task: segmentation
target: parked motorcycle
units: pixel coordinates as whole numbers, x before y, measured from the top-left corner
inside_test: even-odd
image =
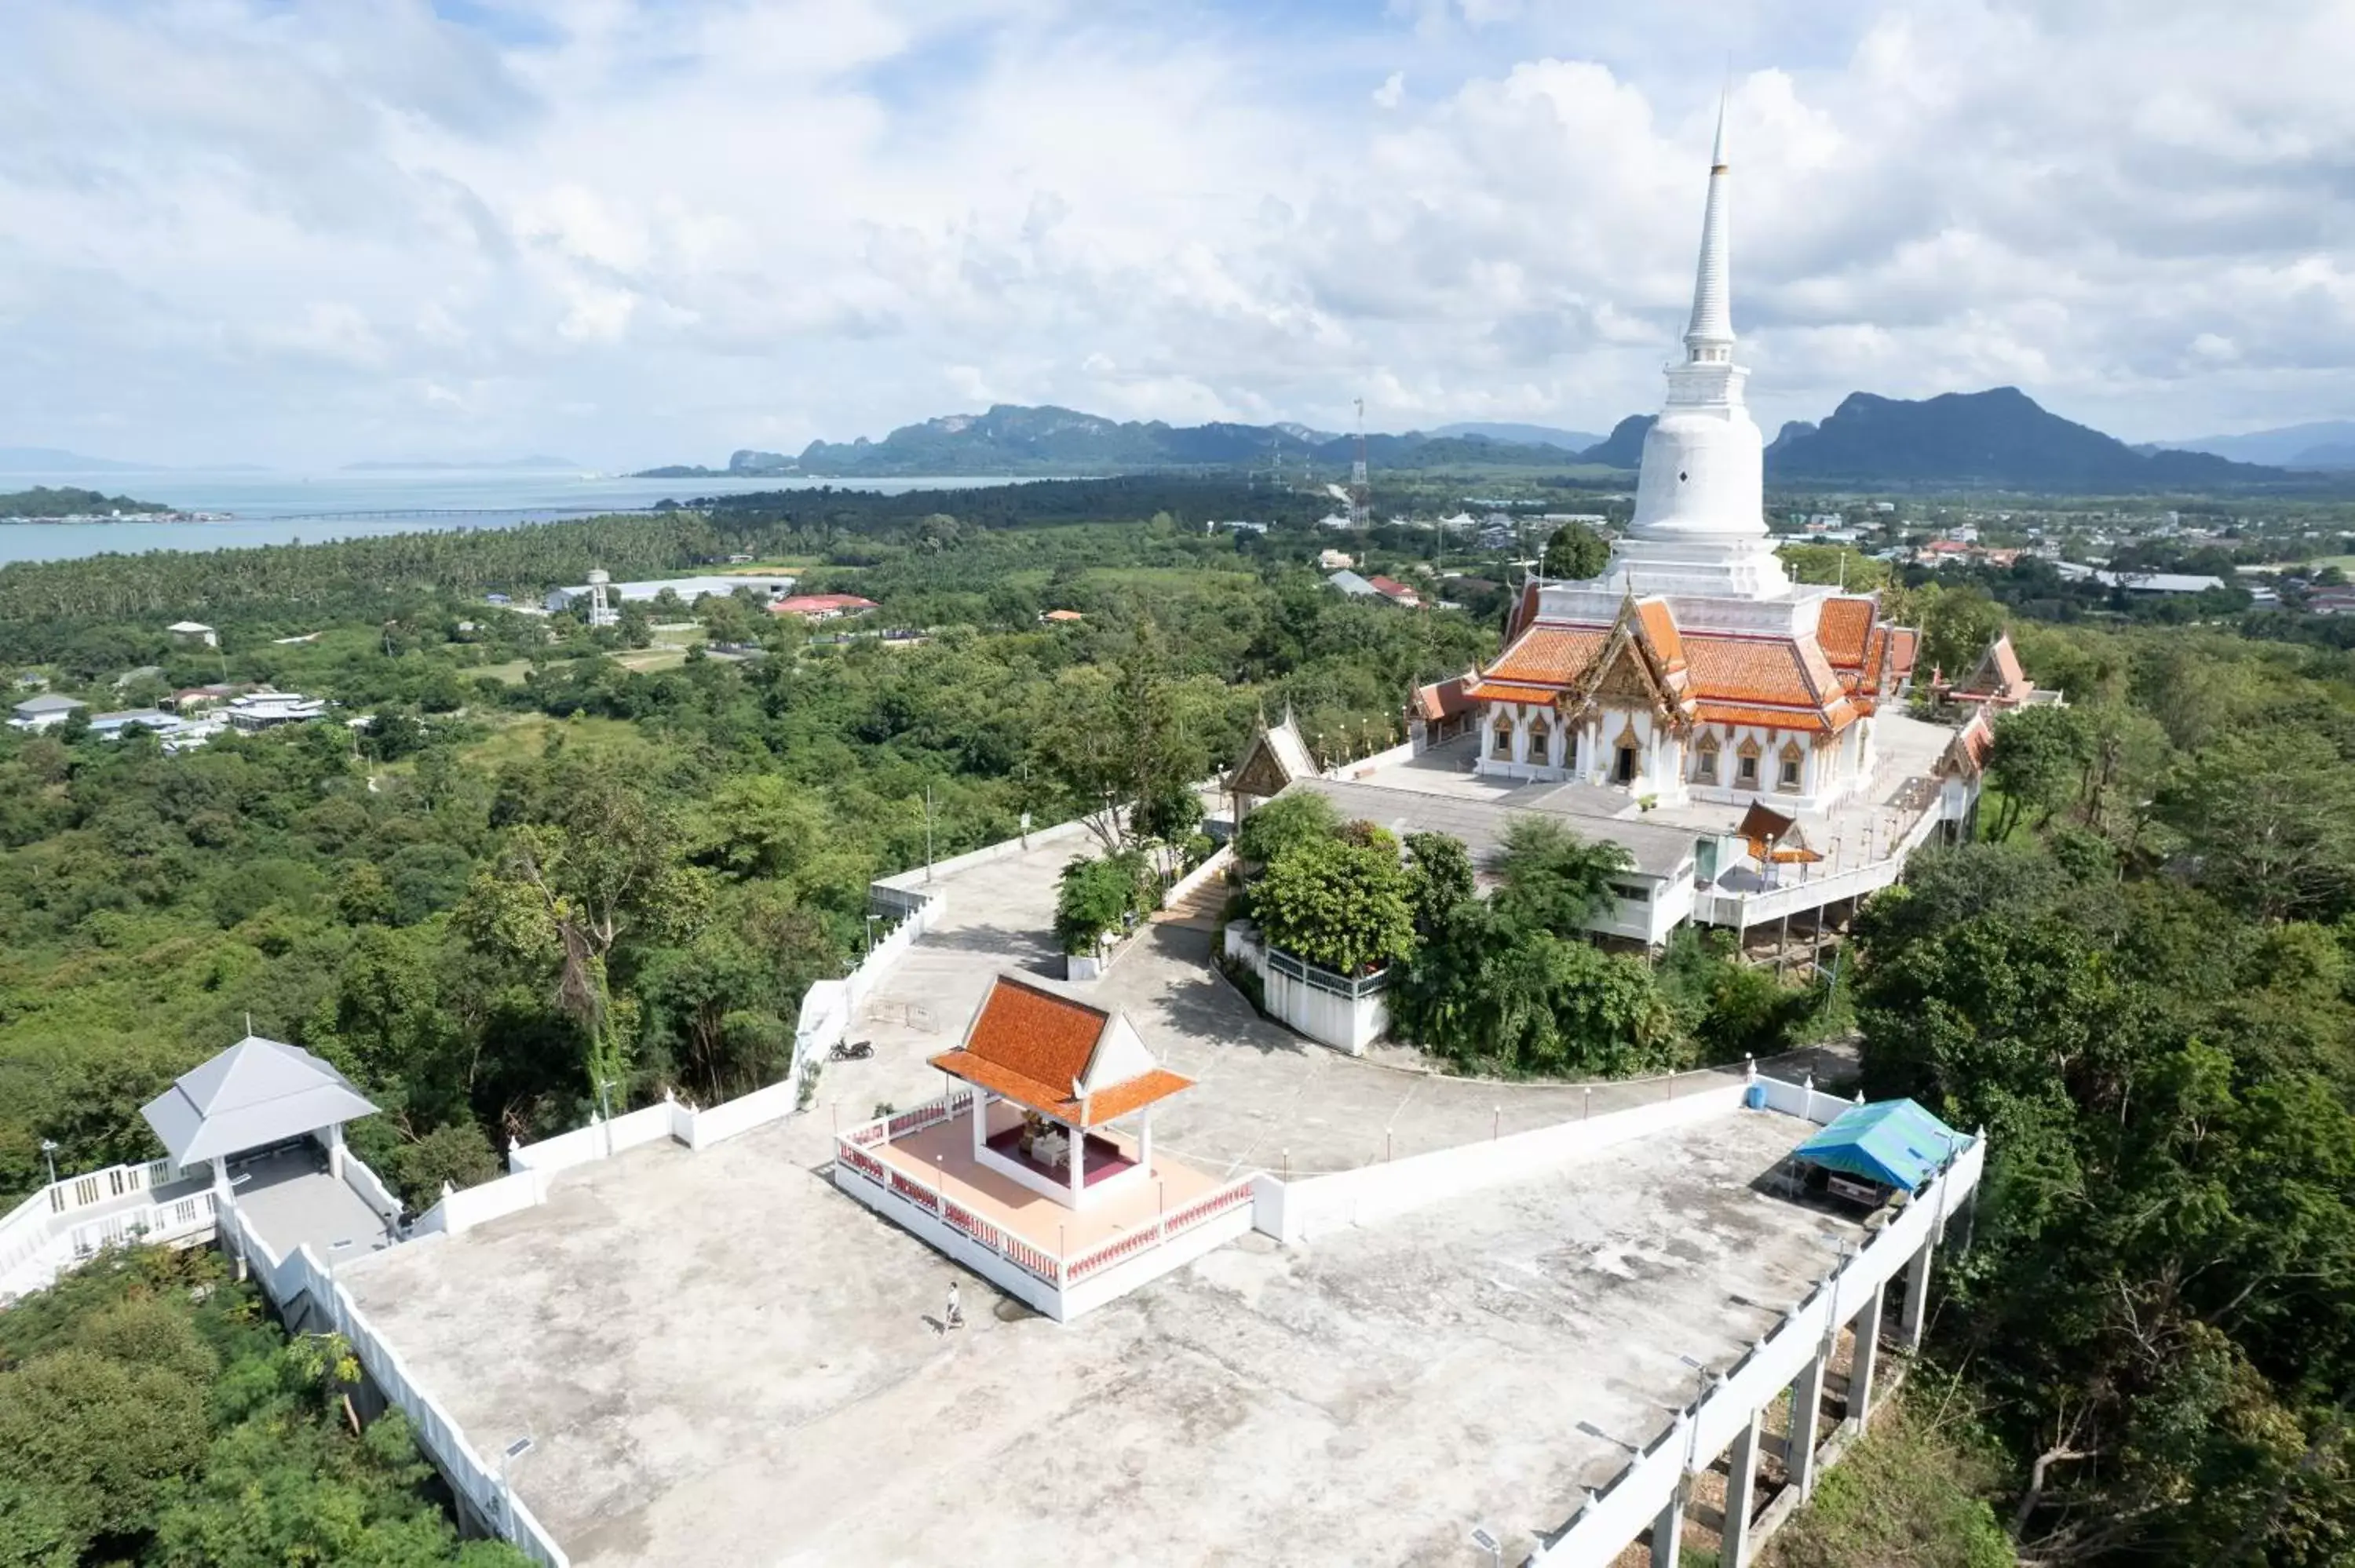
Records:
[[[838,1042],[830,1049],[829,1059],[836,1062],[869,1059],[874,1055],[871,1041],[863,1040],[856,1042]]]

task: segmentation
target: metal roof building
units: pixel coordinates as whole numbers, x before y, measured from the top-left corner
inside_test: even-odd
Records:
[[[251,1035],[179,1077],[168,1090],[142,1107],[143,1115],[178,1166],[261,1150],[335,1126],[378,1110],[336,1068],[300,1047]]]

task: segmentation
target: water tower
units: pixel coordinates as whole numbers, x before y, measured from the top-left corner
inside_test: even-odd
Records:
[[[588,576],[591,602],[590,624],[593,628],[618,625],[618,612],[610,605],[607,589],[612,578],[604,569],[591,569]]]

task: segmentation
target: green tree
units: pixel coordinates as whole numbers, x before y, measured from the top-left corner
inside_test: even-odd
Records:
[[[2238,906],[2270,919],[2338,912],[2355,887],[2355,784],[2346,762],[2324,737],[2294,727],[2222,734],[2184,766],[2157,799],[2158,817],[2181,834],[2195,857],[2200,882]]]
[[[1996,725],[1994,741],[1987,765],[1987,779],[2001,795],[2001,809],[1991,832],[1998,840],[2007,839],[2032,810],[2040,827],[2077,799],[2089,782],[2087,774],[2094,758],[2093,736],[2082,711],[2071,707],[2053,705],[2021,709],[2003,716]]]
[[[561,773],[545,819],[509,829],[494,868],[477,874],[459,912],[460,927],[478,948],[538,965],[553,972],[555,1001],[585,1037],[590,1097],[625,1081],[628,1066],[627,1031],[616,1026],[609,964],[623,939],[639,934],[662,941],[689,933],[699,925],[709,905],[710,891],[703,878],[681,863],[682,838],[669,816],[611,767]]]
[[[1509,927],[1567,936],[1582,931],[1589,918],[1613,898],[1612,882],[1633,868],[1633,858],[1624,847],[1605,841],[1583,842],[1564,825],[1536,816],[1517,816],[1506,831],[1492,866],[1501,884],[1496,895],[1498,916]]]
[[[1237,833],[1237,854],[1244,862],[1269,867],[1296,850],[1334,838],[1342,825],[1337,812],[1323,796],[1305,790],[1290,790],[1252,809],[1243,819]]]
[[[1412,953],[1414,943],[1412,885],[1393,846],[1328,839],[1295,847],[1269,864],[1253,890],[1253,909],[1265,938],[1271,944],[1309,962],[1348,977],[1369,974]]]
[[[1547,541],[1540,563],[1540,574],[1548,578],[1583,581],[1600,577],[1609,563],[1609,546],[1591,526],[1581,523],[1568,523],[1559,526]]]
[[[1419,939],[1428,941],[1440,931],[1454,910],[1476,896],[1476,877],[1467,847],[1458,839],[1438,832],[1418,832],[1406,835],[1414,922]]]

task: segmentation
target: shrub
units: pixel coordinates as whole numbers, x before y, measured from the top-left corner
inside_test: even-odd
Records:
[[[1350,977],[1369,973],[1414,951],[1414,930],[1409,876],[1391,849],[1328,838],[1290,849],[1268,867],[1255,891],[1254,906],[1264,936],[1271,944],[1309,962]]]

